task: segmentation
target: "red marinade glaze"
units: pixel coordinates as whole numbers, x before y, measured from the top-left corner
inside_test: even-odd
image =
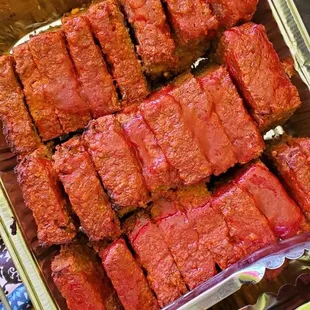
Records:
[[[167,5],[169,16],[177,38],[179,42],[183,45],[193,42],[199,42],[213,35],[218,27],[218,23],[216,17],[212,13],[209,6],[206,1],[200,0],[195,1],[179,0],[163,0]]]
[[[240,97],[225,67],[215,67],[214,69],[210,70],[205,74],[199,77],[198,80],[206,92],[208,92],[210,100],[212,102],[214,109],[218,116],[233,146],[234,152],[239,163],[246,163],[253,159],[258,157],[262,152],[264,148],[264,141],[256,125],[246,110]]]
[[[73,16],[63,19],[63,28],[67,41],[68,46],[81,86],[81,93],[88,104],[93,118],[97,118],[107,114],[114,113],[120,109],[120,105],[118,101],[117,94],[113,82],[113,80],[107,69],[107,67],[100,50],[97,46],[94,41],[89,22],[86,16]]]
[[[131,101],[137,100],[145,97],[149,92],[146,80],[142,72],[142,68],[135,54],[134,47],[125,24],[124,17],[120,10],[117,0],[107,0],[102,2],[96,3],[90,6],[88,10],[88,17],[92,27],[92,29],[99,41],[108,62],[112,69],[113,76],[119,87],[124,100]]]
[[[232,27],[240,22],[250,21],[255,13],[258,1],[259,0],[206,0],[211,6],[219,22],[219,26],[227,29]]]
[[[164,198],[163,198],[154,203],[152,210],[152,217],[160,229],[177,265],[186,283],[190,289],[193,289],[216,274],[215,265],[212,256],[205,243],[201,242],[200,236],[194,228],[191,221],[189,221],[185,213],[180,210],[176,200],[170,201]]]
[[[236,185],[229,185],[224,188],[219,189],[212,201],[212,207],[221,211],[227,224],[231,238],[246,254],[246,256],[268,245],[275,243],[277,240],[266,219],[261,213],[257,207],[253,198],[247,191]]]
[[[81,97],[79,91],[79,85],[74,70],[73,65],[67,51],[64,36],[60,29],[55,31],[42,33],[31,38],[29,45],[33,58],[42,78],[47,99],[55,109],[58,118],[64,132],[69,133],[85,127],[88,122],[91,118],[88,107]]]
[[[207,178],[212,173],[210,165],[199,146],[197,139],[195,139],[192,133],[182,118],[182,113],[180,105],[175,101],[173,97],[168,94],[171,88],[165,88],[144,101],[140,107],[141,114],[149,127],[155,135],[159,146],[160,146],[169,162],[178,172],[184,184],[193,184]]]
[[[60,254],[55,257],[51,266],[53,279],[58,289],[66,300],[69,310],[107,310],[112,309],[117,310],[121,310],[122,307],[110,282],[104,273],[93,252],[85,246],[80,245],[76,243],[71,243],[71,244],[61,248]]]
[[[201,183],[191,186],[185,186],[178,189],[175,193],[177,201],[184,209],[189,220],[199,235],[199,242],[203,244],[211,252],[213,259],[218,265],[223,270],[232,264],[244,257],[243,251],[230,240],[228,228],[223,216],[219,210],[215,209],[211,206],[210,201],[212,198],[210,193],[207,189],[206,184]]]
[[[230,239],[229,230],[222,214],[218,209],[212,207],[210,203],[207,203],[206,205],[190,208],[186,210],[187,216],[192,223],[194,228],[198,233],[200,238],[200,242],[211,252],[213,259],[222,270],[223,270],[243,258],[245,254],[241,248]]]
[[[298,144],[301,149],[302,153],[303,152],[307,159],[307,162],[310,163],[310,138],[295,138],[293,139],[294,143]]]
[[[142,170],[147,186],[153,197],[162,194],[170,188],[176,186],[179,182],[179,178],[176,171],[170,165],[161,149],[158,145],[155,137],[153,133],[149,128],[138,110],[135,108],[127,112],[116,115],[130,141],[137,151],[142,166]]]
[[[296,235],[301,228],[301,225],[303,220],[303,216],[300,210],[293,200],[288,195],[277,178],[273,175],[263,163],[259,162],[252,165],[243,172],[235,181],[238,184],[246,189],[253,197],[257,206],[267,219],[276,236],[282,238],[288,238]]]
[[[33,151],[41,145],[41,142],[36,132],[31,119],[24,102],[24,95],[15,75],[12,56],[0,56],[0,118],[3,125],[3,131],[7,141],[13,152],[21,157],[25,156]]]
[[[60,123],[55,112],[55,107],[47,101],[41,76],[35,63],[32,56],[28,43],[24,43],[14,48],[13,54],[16,64],[16,70],[23,85],[28,107],[37,129],[43,141],[47,141],[62,135],[63,133]]]
[[[54,167],[60,178],[69,197],[73,209],[80,219],[82,228],[88,236],[91,241],[98,241],[105,238],[113,239],[121,234],[120,225],[119,221],[111,206],[108,198],[101,185],[98,177],[89,155],[85,149],[81,142],[80,137],[75,137],[61,145],[57,146],[56,151],[53,157],[55,162]]]
[[[139,206],[145,206],[149,198],[149,194],[141,170],[140,164],[131,145],[126,137],[124,132],[114,115],[110,115],[91,121],[84,135],[84,139],[89,153],[103,183],[103,184],[112,200],[121,213],[137,208]]]
[[[150,218],[143,212],[139,212],[127,219],[125,224],[127,235],[141,265],[147,271],[147,278],[153,291],[154,291],[160,307],[164,307],[186,293],[187,289],[182,277],[166,244],[159,228],[151,222]]]
[[[245,99],[251,110],[252,115],[259,126],[260,130],[264,131],[271,127],[280,123],[289,117],[301,103],[296,87],[290,81],[271,42],[269,41],[263,25],[259,25],[252,23],[246,23],[244,25],[225,31],[220,44],[219,53],[223,58],[227,66],[229,71]]]
[[[52,161],[46,157],[45,150],[42,148],[25,157],[16,168],[17,178],[19,184],[21,188],[26,206],[32,211],[38,230],[37,234],[39,242],[42,246],[49,246],[55,244],[62,244],[70,242],[76,236],[75,228],[67,211],[68,204],[59,182],[57,174],[53,168]]]
[[[291,194],[302,210],[307,218],[310,219],[310,166],[308,162],[307,158],[298,145],[291,141],[291,145],[282,144],[274,148],[271,153],[272,158],[283,181],[285,183]]]
[[[152,310],[159,309],[158,304],[149,286],[141,268],[135,260],[123,239],[118,239],[107,248],[99,253],[104,267],[112,283],[125,310],[134,310],[143,308]]]
[[[181,81],[177,82],[175,86],[170,93],[174,98],[181,105],[183,118],[187,127],[191,129],[205,155],[211,164],[213,174],[218,175],[224,172],[229,168],[235,165],[236,161],[232,145],[217,115],[214,110],[214,106],[209,94],[202,89],[196,79],[190,73],[181,78]]]
[[[177,62],[175,51],[176,47],[171,35],[164,11],[160,0],[121,0],[129,22],[133,26],[138,43],[137,50],[141,57],[147,73],[155,74],[176,66]]]

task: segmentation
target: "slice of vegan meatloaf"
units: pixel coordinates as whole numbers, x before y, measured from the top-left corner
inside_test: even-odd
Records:
[[[215,266],[211,253],[205,243],[201,242],[200,236],[194,228],[191,221],[187,218],[186,214],[182,211],[174,195],[172,197],[166,198],[162,198],[155,202],[151,211],[153,219],[159,227],[179,269],[186,283],[191,290],[210,278],[216,273]]]
[[[165,4],[167,5],[168,13],[170,20],[179,43],[183,45],[196,43],[204,40],[214,35],[218,25],[217,18],[213,15],[209,6],[206,1],[200,0],[193,1],[175,0],[164,0]]]
[[[93,31],[98,39],[108,62],[111,67],[113,75],[122,94],[124,100],[129,101],[137,100],[145,97],[149,92],[146,80],[142,72],[142,67],[135,53],[133,44],[131,41],[128,30],[125,25],[124,17],[119,7],[117,0],[107,0],[91,5],[88,11],[88,17],[92,27]]]
[[[93,118],[97,118],[107,114],[114,113],[120,109],[120,104],[118,101],[118,97],[113,82],[113,80],[107,69],[107,67],[99,48],[95,43],[94,40],[89,22],[86,16],[79,15],[77,16],[64,17],[63,22],[63,29],[67,40],[68,48],[76,70],[81,87],[81,93],[88,104]]]
[[[53,157],[55,162],[54,167],[60,178],[65,190],[69,197],[73,209],[80,219],[82,228],[88,236],[91,241],[98,241],[105,238],[112,239],[119,236],[121,232],[120,228],[120,224],[118,219],[112,208],[108,198],[102,187],[90,157],[88,153],[85,149],[81,141],[80,137],[76,136],[65,143],[56,147],[56,151]]]
[[[197,78],[202,87],[209,95],[209,104],[213,107],[214,111],[218,116],[223,127],[233,146],[233,149],[239,163],[244,164],[257,157],[261,154],[264,148],[264,141],[256,125],[244,107],[243,102],[236,89],[226,69],[223,67],[215,67],[206,71]]]
[[[24,158],[16,168],[18,182],[21,188],[26,206],[32,211],[35,220],[38,227],[38,234],[39,243],[44,246],[49,246],[55,244],[62,244],[70,242],[75,236],[75,228],[69,215],[67,210],[68,204],[63,192],[56,172],[53,168],[52,162],[47,156],[47,152],[44,148],[40,148]]]
[[[147,186],[153,197],[159,196],[172,187],[175,187],[180,181],[176,171],[168,162],[164,154],[159,146],[153,133],[145,122],[140,112],[137,108],[131,108],[131,110],[120,114],[117,117],[129,139],[131,143],[135,148],[140,159],[143,174]]]
[[[129,22],[132,26],[134,30],[136,38],[138,42],[137,50],[142,59],[144,68],[147,74],[154,76],[160,75],[176,67],[177,61],[175,53],[176,46],[172,37],[161,2],[160,0],[148,0],[144,1],[130,0],[121,0],[121,3],[126,13]]]
[[[238,27],[225,31],[220,42],[218,53],[227,66],[230,73],[246,101],[250,109],[252,115],[259,126],[260,130],[264,131],[282,123],[290,117],[293,113],[301,104],[297,90],[288,77],[272,44],[268,39],[264,26],[255,24],[250,22]]]
[[[146,187],[145,181],[143,177],[140,164],[134,150],[119,123],[113,115],[108,115],[92,121],[84,134],[84,139],[88,151],[104,185],[115,206],[121,215],[136,208],[145,206],[149,199],[149,193]]]
[[[238,261],[245,256],[245,254],[240,247],[233,242],[230,237],[228,228],[223,216],[220,211],[212,207],[210,203],[212,197],[209,191],[208,191],[205,183],[200,183],[193,186],[185,186],[178,189],[175,193],[178,203],[182,206],[186,213],[188,219],[193,227],[197,232],[199,236],[199,242],[211,252],[214,262],[223,270],[232,264]]]
[[[112,283],[125,310],[148,309],[152,310],[159,309],[159,305],[150,288],[141,268],[135,260],[123,239],[118,239],[105,249],[101,250],[99,254],[102,260],[103,265],[108,276]]]
[[[282,181],[288,189],[291,195],[295,200],[298,204],[304,213],[308,220],[310,217],[310,169],[309,158],[303,150],[299,143],[294,139],[290,139],[288,142],[277,145],[271,148],[270,156],[280,176]]]
[[[41,75],[45,90],[45,93],[49,102],[55,109],[58,118],[64,132],[67,133],[75,131],[86,126],[91,117],[88,106],[81,97],[79,91],[79,87],[76,75],[74,71],[73,65],[67,51],[64,35],[61,30],[50,31],[52,32],[41,33],[31,38],[29,45],[35,63]]]
[[[206,0],[211,6],[219,22],[219,26],[227,29],[232,27],[241,22],[250,21],[255,13],[257,6],[258,0]]]
[[[3,126],[3,131],[7,141],[13,152],[20,157],[22,157],[30,153],[39,147],[41,144],[40,140],[36,132],[31,119],[24,102],[24,95],[15,75],[12,56],[0,56],[0,116]]]
[[[211,165],[213,174],[218,175],[224,172],[229,168],[235,165],[237,161],[234,152],[233,147],[221,123],[217,114],[215,113],[212,100],[209,99],[209,94],[203,90],[197,80],[190,74],[183,75],[175,81],[174,86],[170,93],[174,98],[181,105],[183,118],[186,124],[192,131],[199,142],[200,146]]]
[[[141,211],[128,218],[125,223],[124,227],[131,245],[135,252],[138,260],[142,267],[145,269],[149,283],[157,298],[160,307],[164,307],[181,296],[186,293],[187,289],[182,277],[166,244],[159,228],[153,223],[145,212]]]
[[[140,107],[141,113],[147,124],[153,132],[157,140],[158,144],[161,148],[172,166],[177,169],[181,179],[186,184],[192,184],[207,178],[212,172],[210,165],[199,145],[198,140],[194,137],[192,132],[183,119],[181,107],[168,92],[172,89],[170,87],[160,90],[143,102]]]
[[[55,111],[55,107],[49,102],[47,100],[44,89],[44,83],[41,77],[41,75],[33,59],[28,43],[22,44],[13,49],[13,54],[16,64],[16,70],[23,85],[28,107],[37,129],[44,142],[63,135],[63,131]]]
[[[61,248],[60,252],[54,259],[51,265],[52,273],[52,277],[57,287],[65,299],[69,310],[106,310],[108,309],[121,310],[122,308],[115,291],[96,258],[93,252],[86,246],[74,242]]]
[[[276,238],[267,221],[263,214],[259,210],[256,205],[254,198],[244,189],[234,184],[230,184],[218,189],[211,203],[213,208],[220,210],[223,215],[228,227],[230,236],[235,243],[246,253],[246,256],[266,246],[276,242]]]
[[[273,175],[263,163],[258,162],[250,166],[239,175],[235,182],[246,189],[253,197],[257,206],[267,219],[276,236],[282,238],[288,238],[293,236],[302,230],[302,224],[304,220],[303,216],[300,210],[293,200],[288,195],[277,178]]]

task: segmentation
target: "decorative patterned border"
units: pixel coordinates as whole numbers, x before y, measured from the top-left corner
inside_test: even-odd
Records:
[[[41,276],[38,264],[36,260],[29,250],[17,222],[16,225],[17,230],[15,235],[11,235],[11,226],[14,220],[14,215],[11,202],[8,197],[2,181],[0,178],[0,233],[3,240],[26,288],[33,305],[36,310],[55,310],[59,309],[55,304]]]

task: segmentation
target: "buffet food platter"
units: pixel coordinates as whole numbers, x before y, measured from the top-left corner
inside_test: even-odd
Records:
[[[147,44],[155,44],[144,37],[143,10],[137,13],[142,2],[136,7],[126,1],[105,0],[89,4],[80,1],[46,5],[39,16],[34,7],[16,22],[7,17],[6,24],[11,33],[1,33],[1,50],[14,56],[2,56],[1,67],[7,69],[0,73],[8,87],[0,90],[15,89],[22,85],[13,100],[26,101],[28,107],[10,111],[0,108],[4,132],[14,154],[10,152],[4,136],[0,136],[0,233],[23,280],[35,309],[75,309],[88,307],[92,309],[207,309],[219,303],[246,284],[255,284],[269,276],[270,272],[281,273],[288,263],[309,257],[310,245],[307,182],[307,174],[301,167],[309,165],[310,107],[310,38],[292,0],[260,0],[255,14],[249,23],[238,22],[215,6],[213,10],[226,30],[215,33],[216,23],[211,15],[191,30],[191,17],[184,22],[167,3],[163,11],[170,16],[168,29],[161,19],[157,29],[164,43],[154,51]],[[264,84],[262,75],[274,89],[271,106],[260,109],[268,100],[268,90],[257,89],[249,80]],[[108,3],[115,28],[104,22],[104,3]],[[128,19],[125,26],[130,28],[130,35],[118,24],[124,14]],[[205,102],[212,102],[214,110],[204,113]],[[191,14],[199,18],[200,0]],[[8,77],[11,71],[19,76],[12,84]],[[91,270],[87,278],[74,268]],[[253,59],[237,62],[243,56],[253,53]],[[197,110],[192,110],[196,97],[201,95]],[[69,285],[70,281],[76,281],[76,296]],[[97,284],[103,290],[100,298],[94,290]],[[1,96],[0,105],[8,101],[11,97]],[[149,1],[161,14],[157,1]],[[89,39],[89,28],[95,35],[97,40]],[[78,297],[90,296],[85,305]],[[46,184],[56,193],[44,192]],[[177,42],[175,52],[171,52],[173,41]],[[252,45],[261,48],[262,52],[248,47]],[[173,40],[167,37],[173,27]],[[255,70],[265,65],[266,72]],[[86,41],[80,45],[81,32]],[[67,49],[74,67],[68,62]],[[305,264],[299,276],[308,270]],[[83,280],[90,285],[84,291]],[[198,58],[198,64],[187,70]],[[130,299],[127,290],[136,297]],[[55,217],[53,224],[46,219]],[[242,73],[249,75],[249,79],[243,78]],[[283,65],[278,61],[274,47]],[[268,62],[274,63],[271,71]],[[71,81],[79,76],[78,83]],[[247,101],[247,111],[242,105]]]

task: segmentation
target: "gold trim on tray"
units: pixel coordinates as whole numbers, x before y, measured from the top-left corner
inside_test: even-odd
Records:
[[[15,216],[12,210],[12,204],[7,195],[2,179],[0,179],[0,234],[6,246],[26,288],[33,306],[37,310],[53,310],[59,309],[55,304],[43,280],[36,260],[28,248],[20,229],[18,222],[14,220]],[[12,224],[16,226],[16,233],[12,234],[11,229]]]

